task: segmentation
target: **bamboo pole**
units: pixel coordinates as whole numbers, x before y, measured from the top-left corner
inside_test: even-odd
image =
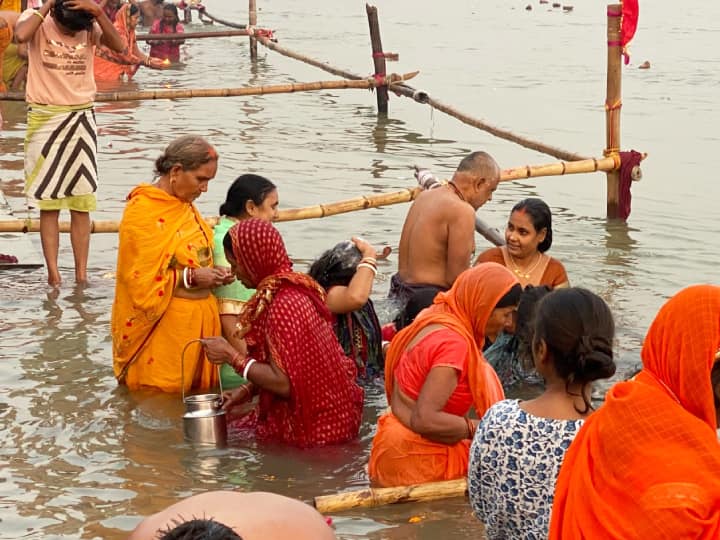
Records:
[[[362,196],[331,203],[291,209],[280,209],[277,221],[283,222],[326,217],[343,213],[413,201],[422,189],[417,187],[393,192]],[[575,162],[564,162],[511,168],[501,171],[501,182],[545,176],[557,176],[610,170],[619,168],[620,162],[618,154],[604,158],[592,159]],[[39,219],[18,220],[0,220],[0,233],[39,232]],[[91,233],[113,233],[118,231],[119,221],[92,221],[91,226]],[[66,233],[70,231],[70,222],[64,221],[59,223],[60,232]],[[211,226],[217,223],[218,217],[205,219]]]
[[[248,14],[249,18],[248,20],[249,24],[248,23],[249,28],[255,28],[257,24],[257,15],[256,0],[249,0],[249,10]],[[251,35],[249,39],[250,49],[250,56],[252,61],[257,61],[257,42],[256,38]]]
[[[408,85],[399,85],[392,86],[392,91],[399,95],[410,98],[422,104],[427,104],[436,109],[469,125],[490,133],[499,138],[513,142],[521,146],[567,161],[587,160],[588,157],[541,143],[491,125],[481,120],[461,112],[454,108],[428,95],[428,93],[414,88]],[[333,66],[327,63],[301,54],[278,45],[267,38],[258,36],[256,40],[264,46],[280,54],[303,62],[338,76],[353,80],[364,79],[361,75]]]
[[[378,18],[377,8],[366,3],[366,11],[368,19],[371,43],[375,77],[384,77],[386,73],[386,62],[383,51]],[[376,87],[376,93],[378,112],[382,114],[387,114],[388,110],[388,91],[387,87]]]
[[[201,12],[203,16],[207,17],[212,21],[232,28],[245,29],[247,28],[247,25],[234,23],[234,22],[227,21],[214,16],[209,13],[204,9]]]
[[[378,80],[371,78],[363,80],[343,80],[323,81],[252,87],[205,89],[162,89],[139,91],[101,92],[96,95],[96,101],[102,101],[106,102],[169,99],[248,96],[253,95],[262,95],[325,90],[356,89],[370,89],[382,85],[392,85],[404,80],[408,80],[416,76],[418,71],[401,75],[393,74],[385,78]],[[0,101],[25,101],[24,93],[15,92],[0,93]]]
[[[621,59],[622,49],[620,43],[622,4],[609,4],[607,8],[607,77],[606,100],[605,106],[606,110],[606,146],[604,154],[609,155],[618,153],[620,148],[620,114],[622,102],[621,82],[622,78],[622,66]],[[620,175],[619,169],[607,172],[607,197],[606,210],[608,219],[614,219],[619,217],[619,195]]]
[[[222,37],[249,36],[249,31],[245,29],[240,30],[231,30],[213,31],[197,32],[179,33],[157,34],[141,34],[136,36],[137,41],[143,41],[160,40],[169,41],[207,38]]]
[[[332,513],[359,507],[375,507],[390,504],[435,500],[445,498],[466,496],[467,490],[467,481],[464,477],[460,479],[405,486],[386,488],[371,488],[315,497],[313,503],[316,509],[321,513]]]

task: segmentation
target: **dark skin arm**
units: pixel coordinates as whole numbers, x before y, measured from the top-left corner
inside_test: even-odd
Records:
[[[469,205],[463,205],[461,211],[455,213],[454,218],[448,225],[448,243],[446,269],[446,283],[453,284],[458,275],[470,267],[471,257],[475,247],[474,241],[475,227],[475,213]]]

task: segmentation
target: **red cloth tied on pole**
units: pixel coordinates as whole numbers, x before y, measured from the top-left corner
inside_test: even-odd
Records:
[[[636,151],[632,150],[628,152],[620,152],[621,163],[620,170],[619,196],[618,205],[619,218],[625,220],[629,217],[631,210],[631,187],[633,179],[632,174],[633,168],[639,165],[642,160],[642,154]]]
[[[622,0],[622,7],[621,40],[622,51],[624,58],[624,62],[627,66],[629,62],[629,54],[627,48],[628,43],[631,41],[635,34],[637,27],[639,12],[639,7],[638,0]]]

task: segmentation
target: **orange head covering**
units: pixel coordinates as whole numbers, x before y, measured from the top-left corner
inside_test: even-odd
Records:
[[[720,538],[720,446],[716,435],[717,424],[711,381],[711,372],[720,343],[720,286],[699,285],[686,288],[668,301],[661,309],[650,327],[642,350],[643,370],[633,380],[616,384],[607,394],[605,405],[587,420],[566,454],[557,482],[549,538],[620,539],[626,540],[691,538],[708,540]]]
[[[412,324],[400,331],[393,339],[386,358],[386,372],[385,376],[387,397],[391,400],[394,383],[394,370],[405,349],[424,327],[434,324],[438,324],[450,329],[465,337],[468,344],[468,367],[469,381],[477,414],[481,417],[489,406],[504,398],[502,387],[493,369],[483,357],[481,350],[485,337],[485,327],[492,312],[498,302],[519,280],[505,267],[496,263],[482,263],[463,272],[458,277],[449,291],[437,295],[432,306],[421,312]]]

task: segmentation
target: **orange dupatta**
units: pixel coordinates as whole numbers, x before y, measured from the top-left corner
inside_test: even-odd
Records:
[[[114,373],[123,383],[128,363],[134,361],[148,341],[173,299],[173,292],[181,275],[176,269],[212,265],[212,231],[193,204],[179,200],[159,188],[149,184],[140,184],[130,193],[120,226],[115,299],[113,306],[111,326],[113,342]],[[179,353],[177,357],[179,379]],[[176,339],[182,338],[178,332]]]
[[[116,52],[103,45],[96,47],[93,69],[96,81],[115,81],[120,79],[124,73],[131,80],[143,60],[135,55],[136,41],[136,33],[134,29],[130,29],[130,3],[124,3],[117,12],[115,20],[113,24],[126,47],[124,53]]]
[[[482,263],[465,271],[458,277],[450,290],[437,295],[432,306],[421,312],[412,324],[401,331],[394,337],[387,352],[385,368],[385,384],[387,399],[390,404],[395,382],[394,370],[407,347],[422,329],[430,325],[438,324],[456,332],[466,339],[468,347],[468,377],[477,415],[481,417],[491,405],[504,398],[502,386],[494,370],[483,356],[478,344],[483,345],[485,338],[484,330],[491,313],[497,303],[518,281],[508,269],[497,263]]]
[[[717,438],[717,422],[710,377],[716,353],[720,345],[720,287],[705,285],[689,287],[677,294],[662,307],[651,326],[642,349],[643,371],[631,381],[619,383],[608,392],[605,404],[587,420],[568,450],[558,477],[551,519],[550,539],[580,539],[665,540],[685,538],[712,540],[720,539],[720,445]]]

